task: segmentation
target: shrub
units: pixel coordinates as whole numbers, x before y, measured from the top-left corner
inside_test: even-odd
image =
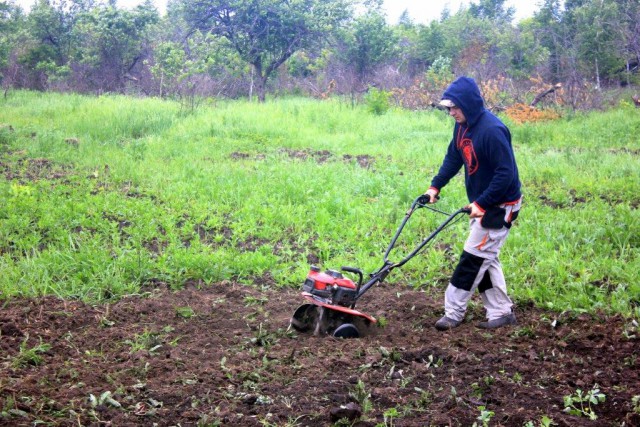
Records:
[[[390,103],[389,101],[392,93],[372,87],[369,90],[365,97],[365,101],[367,105],[368,111],[373,113],[377,115],[381,115],[387,112],[390,107]]]

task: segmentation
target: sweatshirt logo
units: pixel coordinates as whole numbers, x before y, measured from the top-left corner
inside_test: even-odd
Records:
[[[479,165],[475,151],[473,145],[472,140],[468,138],[462,138],[458,143],[458,149],[462,156],[464,162],[467,168],[468,175],[474,174],[477,170]]]

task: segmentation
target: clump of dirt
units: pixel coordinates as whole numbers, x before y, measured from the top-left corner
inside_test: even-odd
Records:
[[[180,291],[154,288],[140,295],[126,297],[113,304],[97,306],[51,298],[6,300],[0,313],[0,425],[23,426],[38,424],[53,425],[173,426],[177,425],[282,426],[354,425],[372,426],[392,420],[394,426],[470,426],[488,419],[489,425],[513,426],[540,425],[545,416],[558,426],[640,426],[640,390],[639,329],[621,317],[556,314],[529,306],[517,308],[518,326],[484,332],[473,325],[483,318],[479,300],[470,310],[466,323],[451,332],[441,333],[432,328],[442,311],[440,293],[425,293],[400,285],[383,284],[371,290],[359,303],[359,309],[380,319],[382,326],[365,338],[346,340],[298,334],[288,328],[289,317],[302,301],[297,290],[278,289],[258,281],[249,285],[229,282],[207,285],[193,284]],[[566,412],[564,397],[597,390],[605,396],[604,401],[585,405],[581,416]]]

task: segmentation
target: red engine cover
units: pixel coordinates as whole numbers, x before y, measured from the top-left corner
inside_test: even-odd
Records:
[[[323,290],[334,285],[344,288],[351,289],[356,289],[357,287],[355,283],[351,280],[347,278],[337,278],[323,272],[318,272],[311,270],[306,278],[313,280],[315,284],[315,288],[319,290]]]

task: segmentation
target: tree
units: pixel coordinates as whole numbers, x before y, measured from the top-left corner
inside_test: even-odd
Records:
[[[64,77],[70,72],[68,65],[71,46],[71,33],[80,9],[75,3],[68,3],[64,0],[37,0],[27,18],[27,26],[30,38],[20,55],[20,62],[26,67],[26,74],[30,75],[31,81],[30,85],[38,89],[46,89],[51,79],[53,80]]]
[[[242,59],[252,66],[256,76],[256,87],[259,101],[264,102],[267,82],[270,76],[297,51],[303,49],[311,49],[327,39],[332,33],[350,17],[352,0],[181,0],[185,21],[191,26],[191,32],[199,31],[208,32],[227,39]]]
[[[479,4],[472,3],[469,7],[469,11],[475,18],[486,19],[495,23],[505,25],[510,23],[513,19],[515,9],[513,6],[505,8],[505,0],[480,0]]]
[[[635,69],[637,75],[636,82],[640,82],[640,52],[640,4],[635,0],[617,0],[616,2],[619,12],[617,19],[614,26],[616,34],[620,41],[616,49],[620,57],[624,64],[624,70],[620,70],[625,74],[622,83],[628,85],[632,83],[632,73]]]
[[[130,11],[109,6],[105,7],[97,7],[82,15],[74,29],[74,51],[73,55],[84,80],[90,82],[91,87],[103,91],[122,91],[127,80],[133,77],[132,72],[136,66],[141,66],[148,53],[150,35],[149,30],[159,19],[158,13],[151,1],[147,1]]]
[[[615,30],[619,15],[616,4],[612,1],[597,0],[579,7],[573,10],[577,30],[576,37],[579,55],[585,70],[594,70],[590,74],[596,79],[596,87],[601,88],[601,76],[613,77],[617,70],[623,69],[624,59],[620,57],[617,47],[621,45],[620,34]]]
[[[345,63],[351,65],[355,70],[358,81],[361,83],[366,80],[376,66],[381,64],[392,57],[395,52],[395,47],[397,43],[396,35],[386,22],[385,18],[379,11],[374,9],[369,11],[355,19],[354,23],[344,37],[345,46],[344,53]]]
[[[417,53],[422,61],[427,67],[432,65],[436,59],[447,56],[446,47],[445,36],[442,23],[433,20],[429,25],[421,28],[417,40]]]
[[[18,41],[16,35],[24,22],[24,17],[20,8],[9,2],[0,2],[0,85],[5,87],[5,77],[9,62],[10,56]]]

